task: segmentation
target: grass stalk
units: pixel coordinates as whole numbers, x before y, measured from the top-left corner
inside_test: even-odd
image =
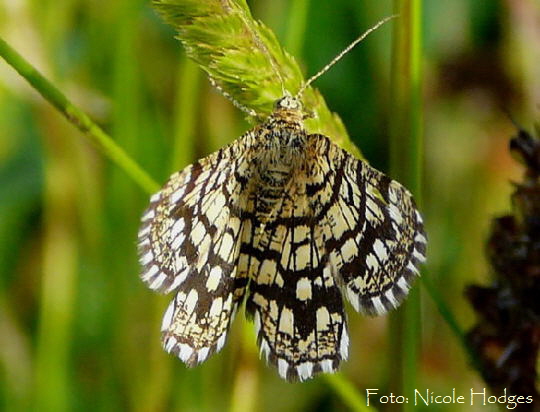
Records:
[[[394,27],[394,33],[392,71],[392,103],[390,117],[390,175],[399,181],[411,190],[417,200],[421,205],[421,179],[423,138],[422,133],[422,106],[421,101],[422,73],[421,69],[422,53],[422,37],[421,33],[422,15],[422,0],[394,0],[394,13],[399,15]],[[407,396],[414,391],[416,385],[419,356],[418,349],[420,334],[420,295],[415,287],[401,310],[390,317],[391,352],[390,357],[392,375],[390,385],[392,392]],[[401,410],[409,411],[415,409],[413,404],[402,404]]]
[[[243,316],[241,328],[242,335],[241,338],[241,347],[239,353],[239,359],[233,384],[229,412],[249,412],[257,410],[258,390],[260,386],[260,378],[257,367],[258,357],[257,349],[254,343],[256,340],[256,336],[254,332],[253,325]]]
[[[394,0],[394,12],[400,15],[395,24],[392,76],[393,105],[391,109],[390,144],[391,148],[390,153],[391,175],[409,188],[420,205],[422,198],[421,187],[423,144],[422,72],[422,0]],[[419,357],[417,344],[420,340],[420,293],[415,287],[402,309],[391,317],[391,364],[395,371],[394,379],[390,386],[398,393],[411,394],[416,386]],[[434,286],[424,276],[420,281],[434,303],[443,319],[462,346],[472,364],[477,364],[476,356],[466,342],[464,333],[450,309],[438,294]],[[412,405],[403,405],[403,410],[413,410]]]
[[[480,371],[480,362],[475,351],[470,346],[466,339],[465,332],[459,325],[456,318],[451,310],[443,299],[438,291],[431,282],[431,281],[428,277],[424,276],[421,280],[422,285],[437,308],[441,316],[444,320],[455,337],[462,346],[466,354],[471,365],[478,371]]]
[[[137,184],[145,191],[150,194],[158,190],[159,186],[143,169],[96,124],[79,108],[72,103],[68,98],[35,68],[0,37],[0,56],[24,78],[29,82],[31,86],[59,111],[76,127],[108,158],[120,168]]]

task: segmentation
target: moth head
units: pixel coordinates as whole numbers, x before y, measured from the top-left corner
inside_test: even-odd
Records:
[[[275,110],[300,111],[303,109],[300,99],[297,97],[286,94],[286,95],[275,102]]]

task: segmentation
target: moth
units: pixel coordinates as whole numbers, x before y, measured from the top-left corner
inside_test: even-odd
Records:
[[[422,218],[409,191],[400,184],[342,149],[324,135],[308,133],[303,125],[306,115],[301,98],[306,87],[338,60],[359,41],[378,26],[374,26],[341,53],[321,71],[307,81],[295,95],[287,93],[275,103],[273,112],[261,123],[227,146],[172,175],[160,191],[153,195],[143,216],[138,236],[139,259],[142,266],[142,280],[153,290],[174,295],[161,324],[162,342],[165,350],[176,355],[189,366],[200,364],[224,346],[231,323],[239,306],[245,299],[246,313],[254,320],[260,352],[284,379],[304,381],[321,372],[334,372],[347,357],[349,343],[344,298],[359,312],[369,315],[380,315],[399,305],[406,295],[425,257],[426,241]]]

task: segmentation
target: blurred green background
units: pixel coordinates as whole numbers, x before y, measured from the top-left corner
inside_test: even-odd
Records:
[[[136,239],[139,218],[149,197],[89,144],[85,138],[22,80],[8,65],[0,63],[0,388],[0,410],[52,410],[214,411],[227,409],[269,411],[340,411],[344,404],[323,378],[300,384],[287,384],[258,359],[254,336],[239,315],[224,350],[193,371],[161,349],[159,327],[169,297],[154,295],[138,278]],[[510,179],[517,180],[522,172],[507,151],[508,140],[515,130],[505,110],[530,129],[540,101],[540,5],[537,0],[453,1],[425,1],[423,35],[425,166],[423,209],[429,238],[428,262],[424,269],[465,330],[476,320],[462,293],[465,284],[489,282],[489,271],[483,255],[490,219],[509,210]],[[249,127],[237,109],[216,91],[194,65],[186,60],[173,29],[161,21],[148,0],[42,0],[0,0],[0,34],[95,120],[161,184],[173,171],[233,140]],[[316,83],[332,109],[341,116],[351,136],[372,164],[384,171],[388,166],[388,110],[390,94],[391,24],[373,34]],[[339,0],[331,2],[249,0],[254,16],[263,21],[285,42],[292,7],[308,7],[302,44],[289,43],[307,75],[313,74],[369,26],[393,12],[391,0]],[[422,316],[417,388],[447,395],[454,388],[462,394],[486,386],[470,367],[463,349],[442,319],[429,297],[422,292]],[[349,310],[350,360],[343,365],[343,373],[363,394],[366,388],[377,388],[385,395],[392,373],[387,317],[368,319]],[[469,406],[429,406],[430,411],[475,410]],[[478,406],[476,410],[496,410],[494,406]]]

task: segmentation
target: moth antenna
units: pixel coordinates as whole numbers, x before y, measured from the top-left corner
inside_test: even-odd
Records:
[[[391,20],[398,17],[398,14],[397,14],[386,17],[378,22],[373,26],[367,30],[347,47],[336,56],[326,65],[318,72],[312,76],[305,82],[297,93],[295,98],[299,98],[301,95],[310,84],[324,74],[344,56],[360,42],[367,37],[370,33],[374,31],[382,25]]]
[[[220,86],[214,78],[209,75],[208,77],[210,82],[212,86],[216,88],[221,94],[232,102],[234,106],[250,116],[255,117],[259,117],[258,113],[254,110],[245,106],[240,103]]]

